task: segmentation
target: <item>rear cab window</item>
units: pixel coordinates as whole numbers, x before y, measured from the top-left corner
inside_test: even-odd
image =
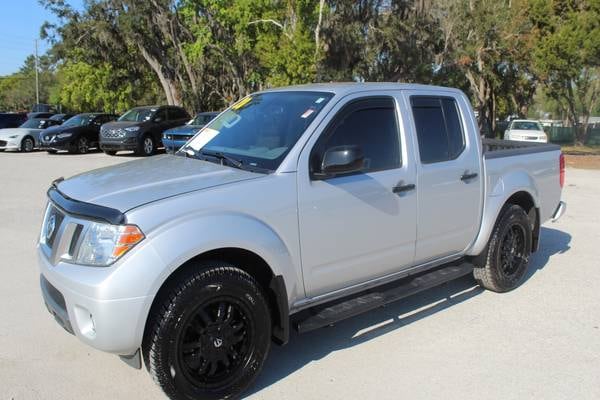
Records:
[[[457,102],[453,97],[433,96],[418,96],[409,97],[418,141],[421,163],[428,164],[453,160],[460,156],[465,147],[465,139]]]

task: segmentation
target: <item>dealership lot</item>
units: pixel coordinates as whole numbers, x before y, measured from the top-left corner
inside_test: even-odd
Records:
[[[563,199],[568,203],[567,214],[558,222],[544,226],[540,251],[532,257],[528,279],[518,290],[502,295],[483,291],[467,278],[428,291],[407,300],[324,329],[300,336],[294,335],[286,348],[274,348],[262,374],[249,395],[258,399],[427,399],[431,398],[468,399],[493,398],[600,399],[600,268],[600,208],[600,171],[568,169]],[[80,343],[61,329],[46,311],[39,294],[35,247],[48,185],[55,178],[136,159],[130,156],[108,157],[101,153],[82,155],[48,155],[44,151],[26,154],[0,153],[0,246],[2,257],[0,264],[0,399],[160,399],[164,398],[147,374],[131,369],[114,356],[98,352]]]

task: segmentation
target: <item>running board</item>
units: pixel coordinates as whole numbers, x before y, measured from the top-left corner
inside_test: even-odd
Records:
[[[299,333],[303,333],[327,326],[348,318],[352,317],[431,288],[467,275],[473,271],[473,266],[467,263],[449,265],[405,278],[391,283],[362,292],[353,297],[349,297],[321,306],[317,306],[304,312],[296,324],[296,328]]]

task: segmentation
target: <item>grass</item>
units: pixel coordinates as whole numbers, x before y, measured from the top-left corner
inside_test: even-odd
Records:
[[[588,156],[595,155],[600,155],[600,145],[589,145],[581,146],[565,145],[561,147],[563,153],[569,155],[584,155]]]

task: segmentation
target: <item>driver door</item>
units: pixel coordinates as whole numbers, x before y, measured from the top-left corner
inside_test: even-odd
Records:
[[[401,130],[400,116],[396,98],[391,93],[384,96],[355,96],[342,100],[325,119],[321,125],[326,127],[316,137],[312,137],[299,159],[298,178],[298,194],[299,222],[302,263],[306,293],[310,298],[397,272],[413,263],[415,249],[416,227],[416,192],[414,188],[416,173],[412,156],[408,154],[406,138]],[[345,145],[361,147],[366,162],[362,171],[325,178],[316,178],[319,166],[327,149]]]

